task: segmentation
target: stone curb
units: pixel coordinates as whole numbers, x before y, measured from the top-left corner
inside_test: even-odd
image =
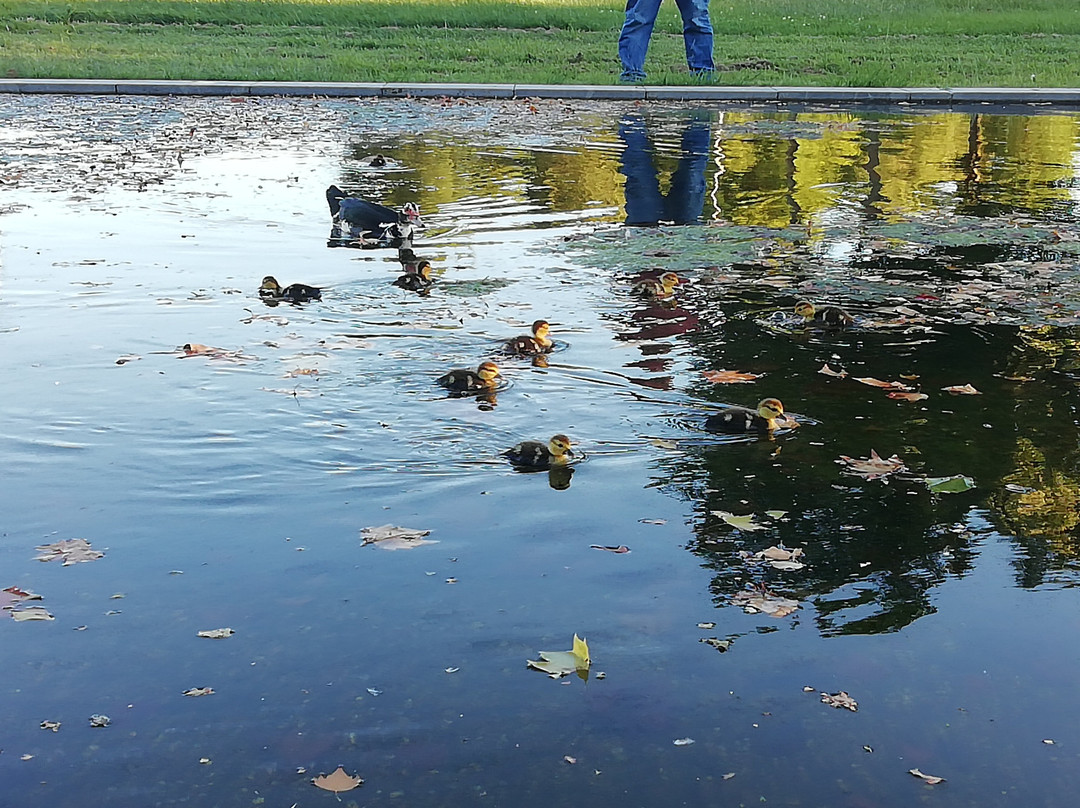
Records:
[[[174,95],[203,96],[450,97],[501,99],[539,98],[737,102],[758,101],[787,102],[819,102],[857,104],[1035,104],[1080,105],[1080,88],[903,88],[690,86],[419,83],[279,82],[64,79],[6,79],[0,79],[0,93],[19,94]]]

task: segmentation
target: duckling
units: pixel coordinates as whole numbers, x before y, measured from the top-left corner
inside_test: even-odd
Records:
[[[283,288],[273,276],[265,276],[259,289],[259,296],[265,300],[279,301],[283,300],[292,303],[301,303],[313,300],[321,300],[321,290],[315,287],[298,283],[291,284]]]
[[[503,453],[513,465],[537,468],[547,468],[563,466],[574,456],[569,438],[563,434],[556,434],[545,444],[538,441],[523,441]]]
[[[493,362],[487,361],[480,364],[477,370],[461,369],[455,369],[436,380],[438,384],[455,392],[464,393],[490,391],[495,385],[495,378],[499,376],[499,370]]]
[[[796,303],[794,311],[796,315],[803,317],[806,322],[814,321],[826,325],[836,327],[845,327],[854,324],[854,317],[838,306],[828,306],[818,309],[809,301],[801,300]]]
[[[656,299],[667,298],[673,294],[675,286],[681,282],[678,276],[675,272],[664,272],[658,279],[646,278],[635,283],[632,287],[631,292],[639,296]]]
[[[705,425],[708,430],[733,433],[750,432],[770,432],[778,427],[775,420],[785,415],[782,403],[777,398],[766,398],[759,402],[756,410],[744,407],[729,407],[718,413],[707,418]]]
[[[553,341],[549,338],[550,326],[546,320],[536,320],[531,327],[532,335],[523,335],[512,338],[505,343],[505,350],[509,353],[526,356],[540,355],[550,352],[553,348]]]
[[[429,261],[423,260],[416,265],[416,272],[410,272],[408,271],[393,281],[393,285],[406,290],[419,292],[426,291],[435,282],[430,278],[432,269]]]

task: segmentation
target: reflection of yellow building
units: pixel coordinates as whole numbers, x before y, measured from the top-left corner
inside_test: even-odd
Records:
[[[1056,551],[1067,556],[1076,556],[1078,549],[1071,534],[1080,522],[1080,482],[1051,467],[1044,453],[1028,439],[1019,439],[1014,456],[1015,471],[1004,479],[1004,483],[1017,486],[1017,491],[997,497],[996,510],[1003,518],[1009,531],[1021,538],[1047,540]]]
[[[706,220],[724,220],[744,225],[782,227],[792,224],[811,225],[865,206],[887,216],[909,217],[924,212],[958,211],[970,206],[988,204],[1029,211],[1045,210],[1069,202],[1080,136],[1080,119],[1067,114],[1030,117],[944,113],[899,117],[862,118],[846,113],[813,113],[723,112],[713,124],[713,151],[708,162]],[[429,140],[404,142],[395,157],[412,169],[414,188],[424,211],[472,197],[539,202],[557,213],[622,207],[623,195],[616,135],[608,128],[590,134],[590,144],[543,150],[483,148],[450,137],[438,144]],[[670,168],[662,157],[658,168],[662,187],[669,178]]]

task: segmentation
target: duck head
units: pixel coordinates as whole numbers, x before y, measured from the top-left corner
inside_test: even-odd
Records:
[[[413,202],[408,202],[403,205],[399,215],[399,223],[411,225],[416,228],[421,228],[425,226],[420,217],[420,211],[418,205]]]
[[[805,300],[801,300],[796,303],[794,310],[795,314],[808,320],[813,319],[816,313],[816,310],[813,304]]]
[[[768,421],[772,425],[776,418],[784,417],[784,408],[782,403],[776,398],[767,398],[760,401],[757,407],[757,414]]]
[[[487,361],[478,366],[477,374],[483,382],[490,384],[494,382],[494,379],[500,375],[498,367],[493,362]]]
[[[430,279],[432,268],[429,262],[423,259],[417,266],[416,272],[426,281]]]
[[[658,279],[664,289],[666,294],[671,294],[674,290],[675,286],[681,282],[678,276],[675,272],[665,272]]]
[[[553,341],[549,338],[550,328],[550,324],[545,320],[537,320],[532,324],[531,331],[534,338],[539,344],[545,347],[550,347]]]
[[[265,276],[263,279],[259,289],[259,294],[262,296],[279,296],[282,288],[274,276]]]
[[[548,443],[548,449],[552,456],[553,461],[564,462],[568,458],[573,456],[573,452],[571,449],[571,440],[564,434],[559,433],[553,436]]]

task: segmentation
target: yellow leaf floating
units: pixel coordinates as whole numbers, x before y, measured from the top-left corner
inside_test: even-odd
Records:
[[[352,790],[362,784],[363,780],[358,776],[348,775],[341,765],[334,772],[328,775],[323,775],[313,779],[312,783],[319,788],[336,793]]]
[[[573,647],[571,651],[561,651],[557,652],[545,651],[538,652],[541,659],[537,661],[527,660],[527,666],[542,671],[555,679],[576,672],[587,672],[591,664],[590,652],[586,640],[581,638],[575,633],[573,640]]]

